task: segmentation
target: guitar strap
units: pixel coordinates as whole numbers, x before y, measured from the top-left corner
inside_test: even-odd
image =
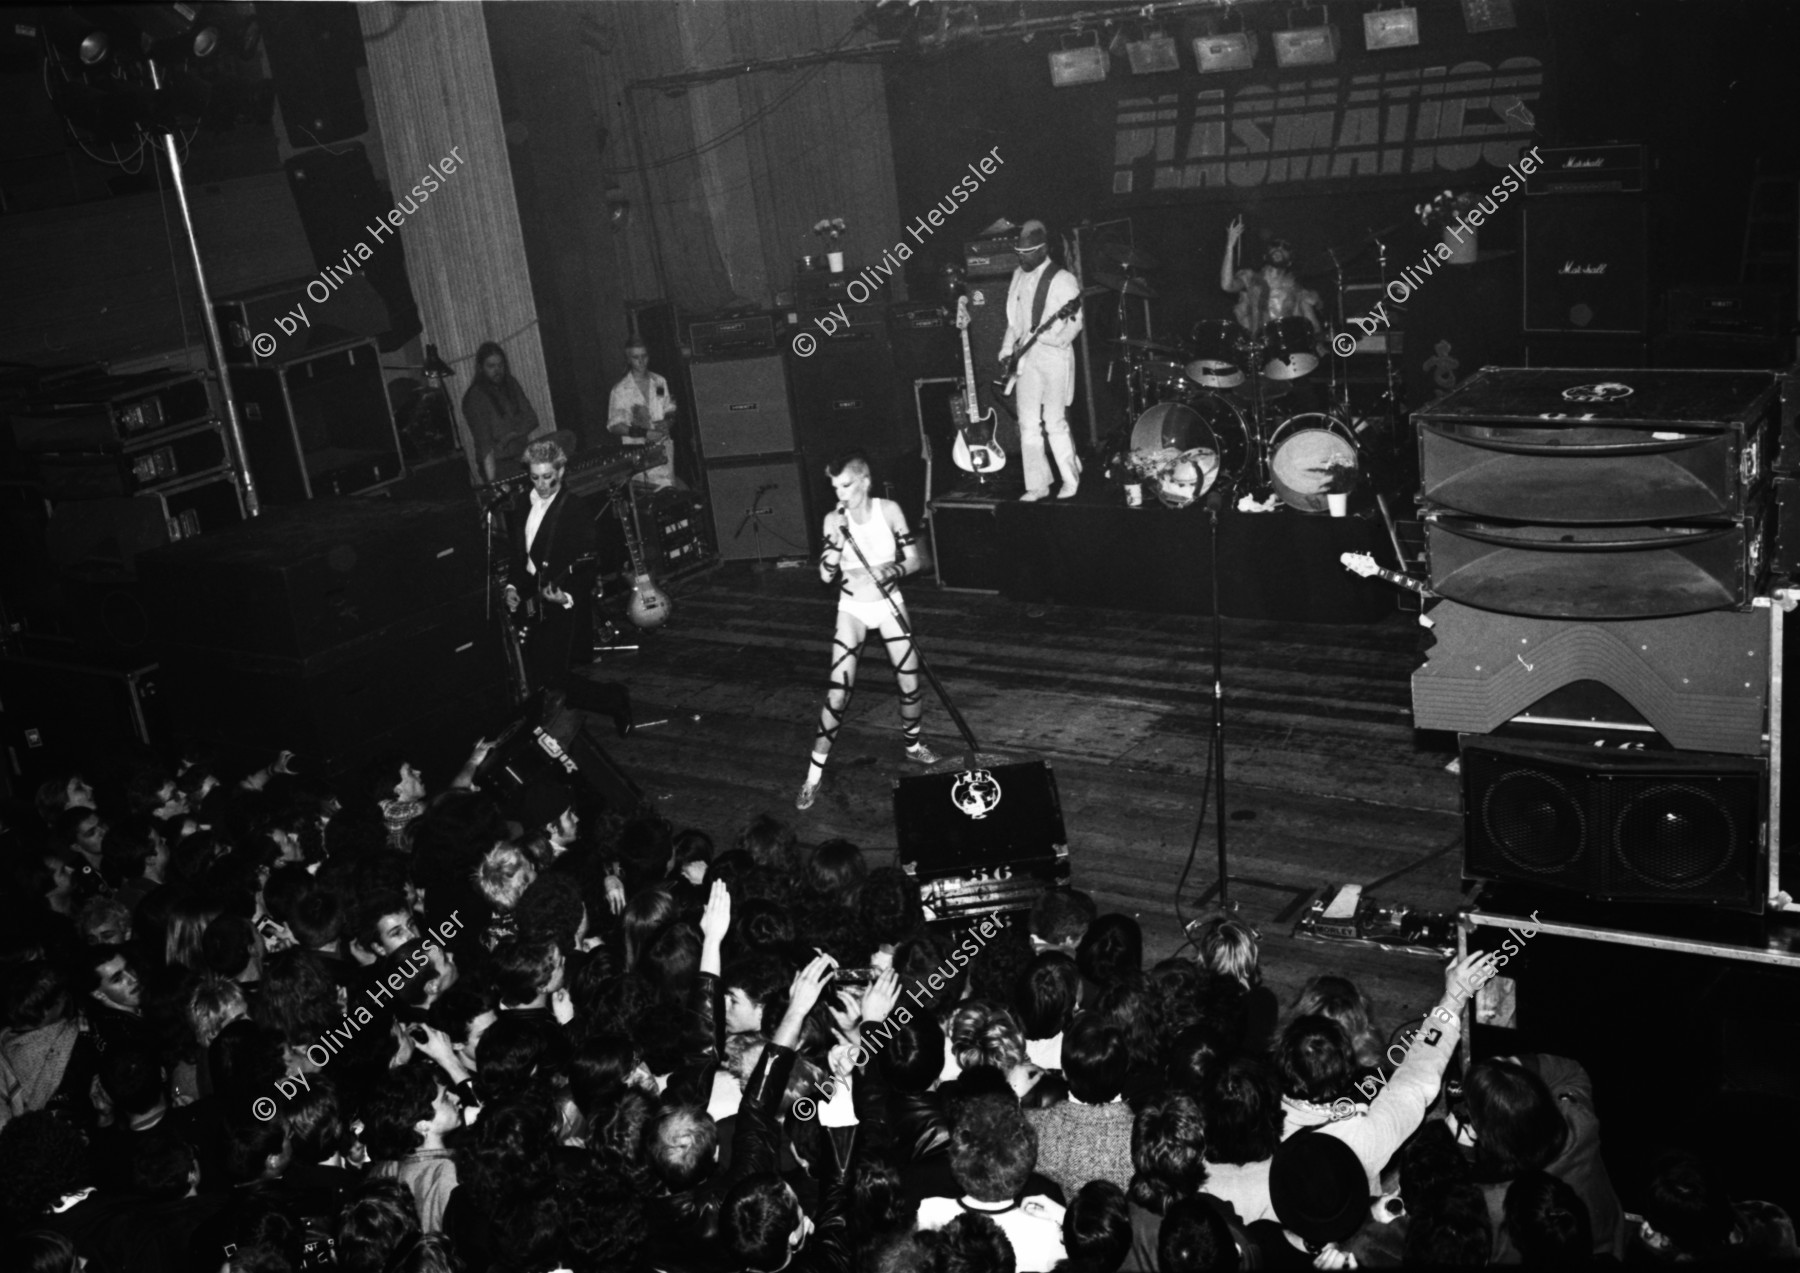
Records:
[[[1036,331],[1042,320],[1051,284],[1057,274],[1062,272],[1058,266],[1050,265],[1041,276],[1033,299],[1030,316],[1030,329],[1025,335],[1027,339]]]

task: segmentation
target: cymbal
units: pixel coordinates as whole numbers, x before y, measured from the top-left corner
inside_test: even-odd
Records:
[[[1148,283],[1138,279],[1097,270],[1094,278],[1108,289],[1128,295],[1149,298],[1156,298],[1158,294]]]
[[[1127,245],[1113,244],[1101,244],[1099,250],[1100,254],[1107,259],[1129,269],[1156,269],[1159,264],[1158,260],[1148,253]]]
[[[1178,347],[1142,338],[1118,338],[1116,343],[1122,346],[1147,352],[1168,355],[1177,355],[1182,352]]]

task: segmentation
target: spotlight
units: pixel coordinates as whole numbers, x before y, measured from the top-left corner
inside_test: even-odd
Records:
[[[1336,62],[1338,51],[1338,32],[1335,25],[1325,22],[1311,27],[1294,27],[1273,33],[1277,64],[1281,67],[1330,64]]]
[[[1108,76],[1109,60],[1105,51],[1099,44],[1096,32],[1093,44],[1072,48],[1064,47],[1048,55],[1053,87],[1065,87],[1103,81]]]
[[[1127,57],[1133,73],[1137,75],[1156,74],[1180,69],[1176,41],[1164,32],[1150,32],[1138,40],[1127,42],[1125,46]]]
[[[1192,43],[1196,61],[1201,72],[1219,72],[1251,69],[1258,54],[1259,40],[1257,33],[1252,31],[1240,31],[1233,33],[1196,37]]]
[[[1469,34],[1478,34],[1497,30],[1514,29],[1518,25],[1513,0],[1461,0],[1466,27]]]
[[[94,66],[105,60],[109,50],[109,38],[104,30],[96,28],[87,33],[78,46],[78,56],[83,65]]]
[[[1416,46],[1420,43],[1417,8],[1400,7],[1392,9],[1380,9],[1364,14],[1363,19],[1366,48],[1370,51]]]

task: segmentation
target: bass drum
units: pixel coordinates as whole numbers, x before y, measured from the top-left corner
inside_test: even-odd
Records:
[[[1244,382],[1245,374],[1242,366],[1244,335],[1234,320],[1206,320],[1195,325],[1191,334],[1195,357],[1186,366],[1186,377],[1205,388],[1220,389],[1235,388]]]
[[[1291,507],[1308,513],[1327,511],[1326,489],[1334,469],[1360,470],[1360,461],[1354,432],[1349,425],[1335,417],[1319,413],[1302,413],[1284,419],[1269,436],[1268,447],[1270,483],[1278,496]]]
[[[1196,461],[1200,470],[1199,494],[1203,494],[1221,480],[1231,484],[1245,473],[1250,454],[1250,430],[1240,409],[1232,402],[1216,394],[1202,394],[1187,403],[1162,403],[1142,413],[1132,429],[1131,448],[1134,452],[1147,453],[1165,450],[1184,451],[1211,451],[1213,458],[1209,463],[1203,455]]]

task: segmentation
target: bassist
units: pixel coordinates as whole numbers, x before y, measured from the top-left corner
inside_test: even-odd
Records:
[[[1039,501],[1050,493],[1053,478],[1060,474],[1059,498],[1071,498],[1078,490],[1081,468],[1070,434],[1066,411],[1074,396],[1075,360],[1071,345],[1083,326],[1079,304],[1070,316],[1053,323],[1024,348],[1043,318],[1079,300],[1082,291],[1073,275],[1050,261],[1046,227],[1036,219],[1024,222],[1017,240],[1019,264],[1013,274],[1007,300],[1007,327],[1000,351],[1004,371],[1016,372],[1022,463],[1026,487],[1023,501]],[[1011,364],[1016,350],[1023,348],[1015,369]],[[1056,471],[1046,456],[1046,438]]]

